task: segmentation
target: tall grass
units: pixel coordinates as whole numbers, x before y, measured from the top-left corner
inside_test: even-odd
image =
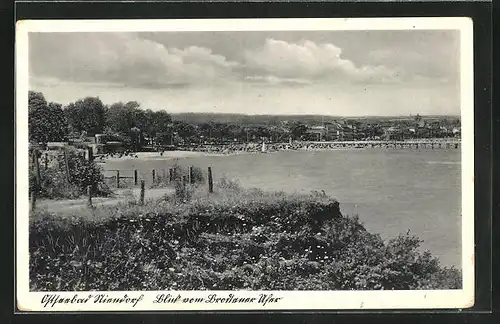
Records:
[[[30,286],[32,290],[166,290],[170,289],[193,290],[236,290],[240,289],[273,290],[428,289],[461,288],[461,274],[458,270],[441,267],[437,259],[419,249],[420,239],[406,235],[384,242],[379,235],[369,233],[356,218],[342,215],[337,201],[322,194],[290,194],[243,189],[234,182],[225,179],[217,183],[215,192],[209,196],[205,190],[193,188],[189,199],[183,201],[170,197],[147,202],[142,207],[132,201],[125,204],[98,209],[91,215],[81,213],[64,218],[44,213],[35,214],[30,223]]]

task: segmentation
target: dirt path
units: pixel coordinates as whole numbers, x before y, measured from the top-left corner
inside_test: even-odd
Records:
[[[36,205],[37,209],[42,209],[51,212],[61,212],[70,211],[75,209],[86,208],[87,198],[82,199],[66,200],[39,200]],[[114,197],[106,198],[93,198],[92,202],[95,207],[114,205],[125,201],[133,196],[134,198],[139,199],[140,193],[140,188],[134,188],[132,189],[121,189],[115,192]],[[171,188],[155,188],[145,190],[145,200],[159,198],[167,194],[172,194],[175,190]]]

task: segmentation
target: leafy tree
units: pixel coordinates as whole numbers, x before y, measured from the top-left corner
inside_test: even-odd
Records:
[[[112,132],[123,134],[126,134],[133,126],[131,123],[131,117],[130,112],[126,110],[125,104],[121,102],[113,103],[106,112],[106,124]]]
[[[307,130],[307,126],[304,124],[300,122],[294,122],[291,126],[290,128],[290,132],[293,138],[295,139],[299,139],[304,135],[306,134]]]
[[[181,121],[174,121],[173,125],[173,132],[178,134],[177,135],[184,140],[188,140],[190,138],[195,136],[196,134],[194,126]]]
[[[105,113],[106,115],[105,107],[101,100],[97,97],[88,97],[78,100],[74,103],[70,103],[65,109],[65,113],[72,130],[79,133],[85,131],[90,135],[92,135],[103,132],[105,127]]]
[[[290,134],[290,133],[288,130],[278,126],[274,126],[269,129],[270,137],[273,141],[279,141],[283,142],[288,141]]]
[[[147,122],[145,130],[150,137],[156,137],[158,133],[170,132],[170,125],[172,122],[171,116],[165,111],[160,111],[154,112],[148,109],[145,113]]]
[[[164,111],[153,112],[152,110],[144,110],[140,109],[140,104],[134,101],[124,103],[120,102],[112,104],[107,111],[106,118],[106,124],[110,131],[122,134],[128,134],[132,128],[138,128],[142,136],[155,137],[163,133],[167,133],[172,131],[170,128],[171,120],[171,116]]]
[[[61,105],[56,103],[48,103],[41,92],[29,91],[28,121],[29,131],[29,137],[30,141],[46,143],[52,141],[62,141],[66,139],[68,135],[67,121],[64,115]]]
[[[109,108],[106,113],[106,125],[113,131],[117,133],[125,134],[129,133],[131,129],[135,127],[143,131],[148,128],[148,122],[147,113],[139,108],[140,107],[138,103],[134,101],[125,103],[119,102],[112,104]]]
[[[214,130],[214,124],[212,123],[203,123],[199,125],[198,126],[199,135],[204,136],[202,137],[208,138],[212,137],[212,133]]]
[[[222,123],[214,123],[212,129],[212,137],[216,139],[221,142],[230,137],[229,126],[228,124]]]
[[[238,141],[246,140],[246,133],[242,126],[233,124],[230,124],[228,128],[228,132],[229,140],[233,140],[235,139]]]
[[[254,128],[255,135],[259,138],[270,138],[270,132],[268,128],[263,126],[258,126]]]
[[[149,109],[144,111],[144,125],[140,125],[143,127],[138,127],[146,134],[150,137],[156,137],[158,132],[157,128],[155,124],[155,114],[156,113]]]

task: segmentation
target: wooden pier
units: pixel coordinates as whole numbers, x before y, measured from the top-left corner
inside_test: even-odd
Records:
[[[461,142],[458,140],[406,140],[404,141],[343,141],[321,142],[308,142],[296,143],[307,149],[322,148],[326,149],[331,148],[371,148],[394,149],[461,149]]]

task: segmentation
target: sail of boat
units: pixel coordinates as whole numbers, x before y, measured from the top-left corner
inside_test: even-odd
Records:
[[[266,151],[266,145],[264,141],[262,144],[262,153],[265,153]]]

